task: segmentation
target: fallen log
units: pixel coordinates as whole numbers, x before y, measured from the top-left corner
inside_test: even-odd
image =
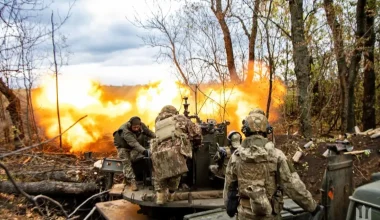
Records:
[[[370,136],[372,140],[373,139],[380,137],[380,132],[378,132]]]
[[[70,183],[66,182],[46,181],[41,181],[39,182],[17,182],[18,187],[24,191],[29,194],[35,195],[40,194],[48,195],[67,194],[77,195],[82,194],[88,194],[97,192],[99,190],[98,186],[94,183]],[[18,193],[13,184],[9,181],[0,182],[0,192],[7,193]]]
[[[214,190],[210,191],[206,191],[190,192],[175,192],[173,200],[176,201],[188,200],[207,199],[212,199],[223,198],[223,191],[221,190]],[[144,201],[155,201],[156,198],[155,194],[150,193],[152,194],[147,194],[143,195],[141,199]]]
[[[372,151],[369,150],[356,150],[358,151],[345,152],[344,154],[356,155],[358,154],[367,153],[365,152],[369,153]]]
[[[39,172],[35,171],[37,172],[26,172],[14,173],[13,176],[14,178],[25,180],[29,182],[34,182],[48,180],[58,181],[67,182],[79,182],[79,178],[74,174],[74,175],[69,173],[65,171],[51,171]]]

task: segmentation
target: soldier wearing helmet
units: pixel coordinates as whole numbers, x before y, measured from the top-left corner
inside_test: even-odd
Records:
[[[233,131],[229,132],[227,139],[229,143],[229,145],[225,147],[219,147],[218,145],[218,149],[216,153],[213,158],[216,164],[214,165],[210,165],[209,169],[216,177],[224,179],[226,168],[230,157],[236,149],[240,147],[242,140],[242,136],[239,132],[233,130]]]
[[[186,159],[192,157],[192,145],[200,144],[202,139],[200,128],[184,115],[179,115],[177,110],[174,106],[168,105],[163,107],[155,121],[155,126],[156,138],[151,141],[151,158],[153,167],[154,187],[156,191],[156,204],[163,204],[167,201],[170,202],[174,200],[174,193],[178,188],[180,181],[182,175],[188,171]]]
[[[255,113],[264,115],[265,117],[265,114],[263,110],[259,108],[253,108],[249,113],[249,115],[255,114]],[[274,133],[273,132],[273,128],[269,123],[268,121],[266,131],[265,138],[266,136],[266,135]]]
[[[261,114],[265,116],[265,114],[263,110],[259,108],[253,108],[249,113],[249,115],[256,113]]]
[[[268,122],[266,117],[262,114],[257,112],[251,112],[243,121],[243,125],[242,130],[246,137],[242,143],[240,148],[233,153],[227,165],[225,177],[225,184],[223,194],[228,215],[233,216],[237,213],[237,219],[261,219],[270,220],[281,219],[281,215],[283,200],[283,192],[287,195],[306,211],[311,212],[313,216],[319,213],[320,208],[312,197],[310,192],[306,189],[305,185],[299,178],[293,167],[281,150],[275,148],[273,142],[269,141],[264,135],[266,132]],[[238,204],[237,207],[232,204]],[[240,200],[237,199],[239,194]]]

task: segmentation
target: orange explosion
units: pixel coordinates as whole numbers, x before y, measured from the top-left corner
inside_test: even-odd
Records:
[[[89,79],[75,77],[75,79],[63,76],[59,76],[59,101],[61,124],[62,130],[66,129],[82,116],[87,115],[89,116],[82,120],[61,137],[65,145],[69,147],[71,152],[96,151],[109,151],[113,149],[112,134],[119,126],[133,116],[140,116],[145,123],[154,131],[154,120],[161,109],[164,105],[171,104],[179,109],[183,114],[183,97],[189,97],[189,110],[193,115],[197,106],[198,116],[204,121],[208,119],[215,119],[220,122],[226,120],[231,122],[229,130],[240,130],[241,121],[253,107],[261,107],[265,112],[268,98],[269,82],[266,72],[266,67],[261,64],[256,66],[255,76],[251,82],[245,82],[237,85],[229,84],[222,86],[218,84],[200,84],[195,94],[195,85],[190,88],[176,81],[167,80],[151,83],[145,86],[121,87],[101,86],[97,83]],[[58,135],[58,124],[56,108],[56,102],[55,81],[54,77],[46,77],[41,88],[33,92],[33,99],[39,123],[48,138]],[[273,81],[270,121],[276,120],[278,116],[277,110],[282,103],[285,92],[285,88],[279,79]]]

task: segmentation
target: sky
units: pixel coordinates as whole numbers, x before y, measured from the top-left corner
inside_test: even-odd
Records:
[[[150,47],[144,45],[141,38],[146,32],[142,29],[134,26],[129,20],[133,20],[134,16],[137,15],[142,19],[146,19],[150,13],[149,6],[145,1],[127,0],[114,0],[110,1],[98,0],[77,0],[71,10],[71,15],[60,31],[67,37],[67,42],[70,53],[68,65],[61,68],[60,73],[66,76],[81,74],[81,76],[97,80],[103,84],[112,85],[126,85],[145,84],[154,81],[171,77],[175,77],[174,73],[175,69],[171,68],[171,63],[168,61],[163,61],[157,62],[156,56],[159,49]],[[74,1],[66,0],[56,0],[52,6],[55,16],[55,20],[58,20],[58,15],[63,16],[67,13],[69,6]],[[159,5],[168,10],[169,5],[166,0],[162,0]]]

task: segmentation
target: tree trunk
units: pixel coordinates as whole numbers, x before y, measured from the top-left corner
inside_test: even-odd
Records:
[[[71,175],[66,171],[34,171],[32,172],[25,172],[15,173],[14,172],[13,177],[23,181],[27,180],[28,181],[34,181],[32,182],[38,181],[51,180],[55,181],[70,182],[79,182],[76,177],[75,175]]]
[[[56,56],[56,49],[54,37],[54,28],[53,15],[53,11],[51,15],[52,35],[52,41],[53,53],[55,72],[56,91],[56,102],[57,118],[58,122],[59,134],[61,134],[62,133],[61,128],[60,109],[59,108],[59,97],[58,78],[58,68]],[[62,136],[63,135],[59,136],[60,149],[62,149]]]
[[[347,65],[344,47],[343,33],[342,28],[336,18],[336,13],[334,7],[333,0],[324,0],[324,6],[328,24],[332,30],[334,50],[338,67],[338,73],[340,81],[341,97],[342,101],[341,110],[341,132],[353,132],[355,124],[354,105],[355,102],[354,97],[354,88],[360,62],[363,43],[362,38],[364,34],[365,18],[364,9],[366,0],[358,0],[356,11],[357,24],[356,39],[356,44],[350,62],[350,66]]]
[[[222,11],[222,1],[220,0],[216,0],[216,7],[214,7],[214,0],[211,0],[212,4],[212,10],[214,13],[217,19],[223,34],[225,49],[227,60],[227,66],[228,68],[231,81],[236,83],[240,81],[240,80],[237,74],[234,59],[234,55],[232,41],[230,31],[225,19],[225,14],[228,9],[229,9],[231,2],[227,0],[227,5],[225,11]]]
[[[267,17],[265,24],[266,40],[266,44],[268,53],[269,67],[269,73],[270,77],[269,82],[269,87],[267,103],[266,114],[267,119],[269,120],[270,109],[272,94],[272,89],[273,85],[272,85],[274,70],[273,54],[270,47],[270,39],[269,34],[268,23],[272,8],[272,5],[273,1],[271,0],[269,4],[269,7]]]
[[[9,102],[9,104],[6,108],[6,109],[9,113],[13,124],[15,128],[14,131],[14,142],[17,143],[19,142],[18,138],[23,139],[24,137],[24,133],[23,122],[21,116],[21,107],[19,98],[15,95],[11,89],[6,85],[2,79],[1,77],[0,80],[0,92],[6,97]],[[20,146],[15,146],[18,147]]]
[[[0,114],[0,118],[5,124],[6,122],[5,110],[4,103],[2,95],[0,95],[0,107],[1,109]],[[10,143],[10,137],[9,126],[5,125],[3,128],[3,131],[5,143]]]
[[[261,0],[255,0],[254,9],[254,11],[252,17],[252,25],[251,32],[249,36],[249,45],[248,68],[248,72],[246,80],[247,83],[251,83],[253,79],[255,73],[254,72],[255,68],[254,64],[255,58],[255,44],[257,36],[258,22],[258,17],[257,15],[258,13]]]
[[[20,182],[16,183],[22,190],[29,194],[35,195],[40,194],[48,195],[67,194],[76,194],[74,195],[83,194],[91,194],[96,192],[99,190],[98,186],[94,183],[70,183],[64,182],[44,181],[39,182]],[[7,193],[18,193],[13,184],[9,181],[0,182],[0,192]]]
[[[289,1],[291,20],[292,46],[293,44],[293,58],[295,66],[295,73],[297,78],[298,94],[298,99],[300,111],[300,131],[306,138],[310,138],[312,135],[312,130],[310,114],[310,99],[308,93],[308,87],[310,83],[310,78],[309,78],[311,70],[310,57],[308,49],[306,40],[304,34],[303,6],[303,0],[293,0]]]
[[[376,0],[368,0],[367,4],[366,15],[365,45],[364,58],[364,77],[363,86],[364,90],[363,105],[363,114],[362,116],[363,130],[367,130],[376,127],[376,119],[375,104],[376,94],[375,83],[376,77],[374,67],[374,52],[375,40],[374,21],[376,13]]]

